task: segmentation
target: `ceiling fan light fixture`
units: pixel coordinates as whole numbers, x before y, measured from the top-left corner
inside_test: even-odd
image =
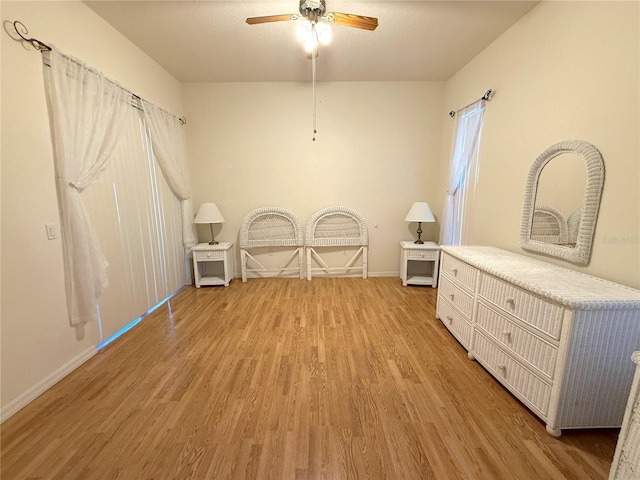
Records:
[[[308,53],[312,53],[316,50],[318,46],[318,42],[317,40],[313,35],[303,42],[305,51]]]
[[[331,27],[325,23],[314,23],[308,20],[306,20],[297,26],[297,32],[298,36],[302,41],[307,52],[311,52],[321,44],[324,45],[328,43],[331,39]]]
[[[315,30],[317,34],[318,41],[320,44],[325,45],[329,43],[331,39],[332,35],[332,31],[330,26],[327,23],[322,22],[315,24]]]
[[[302,21],[297,27],[297,34],[299,38],[302,42],[306,42],[312,35],[312,30],[311,21],[307,20]]]

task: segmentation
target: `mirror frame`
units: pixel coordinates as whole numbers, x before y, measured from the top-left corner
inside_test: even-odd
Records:
[[[527,178],[522,218],[520,241],[521,248],[528,251],[539,253],[561,259],[580,265],[588,265],[590,261],[593,240],[601,199],[605,175],[604,162],[601,154],[594,146],[587,142],[579,140],[557,142],[538,156],[532,165]],[[575,153],[581,155],[586,163],[586,183],[576,246],[573,247],[551,244],[531,239],[531,231],[539,178],[544,167],[554,158],[564,153]]]

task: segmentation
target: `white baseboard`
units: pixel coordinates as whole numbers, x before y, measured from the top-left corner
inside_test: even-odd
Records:
[[[298,274],[288,275],[278,275],[277,273],[265,272],[264,273],[248,272],[247,274],[247,278],[298,278]],[[331,277],[335,278],[346,277],[353,277],[355,278],[363,276],[361,273],[345,274],[329,274],[321,272],[314,272],[313,277]],[[368,277],[396,277],[400,278],[400,271],[395,271],[387,272],[381,271],[383,272],[368,272]],[[241,273],[240,275],[236,275],[235,279],[242,279]],[[304,278],[306,280],[306,272]]]
[[[0,409],[0,423],[4,422],[55,384],[96,354],[98,348],[92,346],[80,354],[63,365],[58,369],[29,389]]]
[[[396,277],[400,278],[400,274],[399,270],[394,272],[368,272],[368,276],[371,277]]]
[[[334,274],[319,271],[313,273],[313,277],[347,278],[362,278],[362,273]],[[367,276],[371,278],[374,277],[396,277],[400,278],[399,272],[371,272],[367,272]]]
[[[277,272],[271,272],[265,271],[267,272],[247,272],[247,278],[278,278],[295,278],[293,279],[299,278],[299,273],[295,272],[296,273],[280,274]],[[242,274],[233,277],[242,281]]]

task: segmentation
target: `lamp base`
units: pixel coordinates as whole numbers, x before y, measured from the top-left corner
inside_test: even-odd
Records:
[[[218,245],[219,243],[219,242],[215,240],[213,230],[213,224],[210,224],[210,228],[212,240],[209,243],[209,245]]]
[[[414,240],[414,244],[424,244],[424,243],[421,239],[421,235],[423,231],[422,232],[421,226],[421,222],[418,222],[418,227],[417,232],[418,238],[415,242]]]

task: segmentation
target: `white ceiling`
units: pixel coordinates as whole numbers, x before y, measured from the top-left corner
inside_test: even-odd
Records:
[[[86,0],[86,4],[181,82],[309,81],[312,67],[296,35],[296,21],[249,25],[244,21],[248,17],[278,14],[297,13],[299,0],[275,1],[100,1]],[[327,0],[327,11],[331,11],[377,17],[380,25],[374,32],[334,25],[332,43],[320,48],[317,66],[317,81],[393,81],[446,80],[537,4],[536,1],[388,1]]]

